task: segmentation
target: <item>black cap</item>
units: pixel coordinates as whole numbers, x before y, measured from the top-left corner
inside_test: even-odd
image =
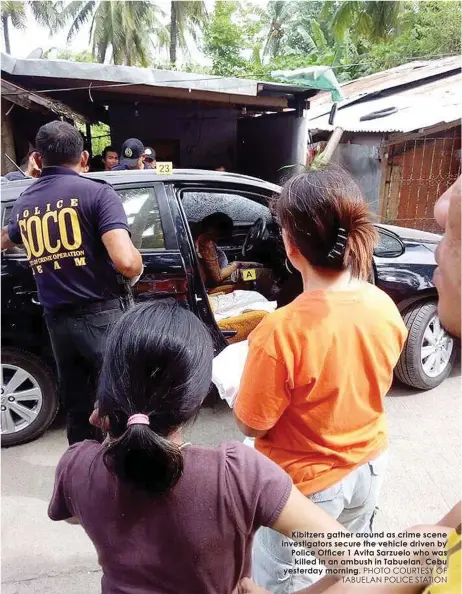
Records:
[[[155,150],[151,147],[146,146],[144,150],[145,156],[145,158],[150,160],[152,161],[156,160],[156,155]]]
[[[134,138],[130,138],[123,143],[120,162],[123,165],[131,166],[135,166],[140,158],[144,153],[144,146],[142,142],[138,139]]]

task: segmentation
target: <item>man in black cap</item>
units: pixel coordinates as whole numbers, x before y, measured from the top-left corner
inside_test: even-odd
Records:
[[[114,167],[111,171],[122,170],[140,170],[145,168],[144,160],[145,148],[143,144],[139,139],[133,138],[128,138],[123,144],[120,159],[120,164]]]
[[[65,122],[53,121],[41,127],[37,133],[35,158],[42,173],[40,178],[23,192],[14,205],[8,225],[1,233],[1,250],[23,243],[36,282],[39,299],[43,307],[57,365],[61,395],[67,418],[67,432],[69,444],[96,437],[88,420],[93,408],[95,386],[108,329],[122,315],[125,287],[119,280],[117,273],[135,283],[143,269],[141,255],[132,243],[126,217],[120,197],[109,184],[78,175],[87,164],[88,154],[84,149],[82,137],[74,127]]]
[[[144,160],[145,168],[149,168],[156,169],[156,154],[154,149],[150,147],[145,147],[145,155]]]

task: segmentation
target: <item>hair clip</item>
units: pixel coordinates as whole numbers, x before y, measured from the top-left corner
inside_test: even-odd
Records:
[[[338,233],[336,241],[333,247],[327,255],[327,259],[332,262],[339,261],[343,259],[345,253],[348,237],[347,232],[344,228],[340,227]]]

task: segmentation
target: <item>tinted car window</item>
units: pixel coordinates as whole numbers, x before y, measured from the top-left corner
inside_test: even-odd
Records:
[[[2,228],[8,225],[11,215],[13,204],[9,204],[3,208],[2,213],[2,220],[1,224]],[[5,250],[5,254],[25,255],[26,252],[22,244]]]
[[[130,228],[133,242],[138,249],[165,249],[164,236],[158,202],[153,187],[143,188],[119,189],[117,191],[121,198]],[[6,206],[3,210],[2,217],[2,226],[8,225],[13,205]],[[21,245],[6,251],[6,253],[25,253],[24,249]]]
[[[221,192],[201,192],[185,191],[182,195],[182,203],[188,222],[199,222],[207,216],[216,212],[221,212],[231,217],[236,224],[251,224],[261,217],[268,222],[272,222],[269,208],[246,197],[238,194],[229,194]]]
[[[381,257],[397,257],[401,255],[404,251],[403,245],[399,238],[395,236],[392,232],[378,228],[379,236],[379,241],[374,251],[374,255]]]
[[[117,189],[122,201],[127,217],[131,232],[131,237],[134,244],[138,249],[165,249],[164,236],[158,202],[154,188],[150,187],[140,188]]]

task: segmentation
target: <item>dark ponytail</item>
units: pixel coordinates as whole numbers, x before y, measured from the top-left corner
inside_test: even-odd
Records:
[[[213,352],[211,340],[206,328],[192,313],[170,300],[138,305],[128,311],[115,326],[109,336],[99,383],[98,396],[99,413],[101,418],[108,417],[110,438],[104,458],[106,466],[122,481],[154,496],[164,494],[177,483],[183,471],[183,457],[179,446],[168,439],[183,425],[195,418],[210,387]],[[127,426],[128,418],[134,414],[148,415],[149,424],[135,424]]]
[[[349,268],[353,277],[367,279],[371,272],[373,252],[378,236],[367,204],[358,186],[349,174],[338,166],[330,166],[324,169],[311,170],[293,177],[286,182],[279,197],[274,201],[273,209],[277,218],[293,243],[310,264],[315,267],[341,271]]]
[[[105,463],[120,480],[131,484],[137,488],[146,491],[153,496],[162,494],[175,485],[183,471],[183,459],[181,451],[178,446],[159,435],[146,425],[132,425],[117,439],[113,440],[105,453]]]

